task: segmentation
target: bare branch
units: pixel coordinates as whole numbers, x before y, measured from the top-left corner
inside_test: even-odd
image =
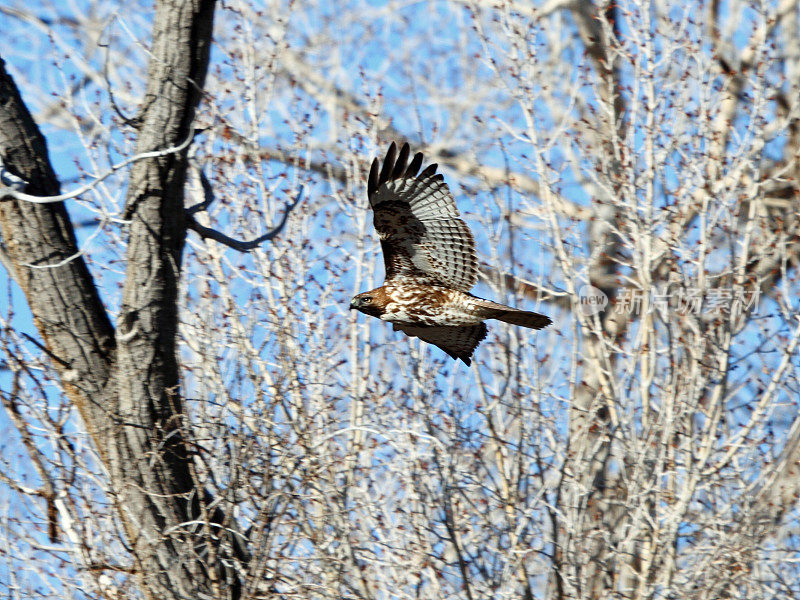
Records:
[[[241,252],[248,252],[256,248],[261,244],[267,241],[274,239],[283,229],[291,212],[298,204],[302,199],[303,189],[302,185],[298,191],[297,198],[290,204],[286,208],[279,224],[268,232],[250,241],[245,241],[237,240],[211,228],[203,226],[197,222],[192,213],[205,208],[213,201],[213,196],[187,210],[191,211],[187,216],[187,228],[196,232],[204,239],[211,239],[227,246]]]
[[[156,158],[184,151],[191,143],[195,136],[201,133],[204,129],[196,129],[180,144],[160,150],[145,152],[130,157],[114,165],[103,174],[95,178],[91,182],[77,188],[73,191],[57,195],[44,197],[27,194],[19,191],[20,186],[24,187],[25,182],[21,180],[17,181],[13,180],[14,187],[0,188],[0,200],[14,199],[38,204],[56,203],[77,197],[93,189],[99,184],[118,171],[138,161]],[[8,174],[4,177],[3,184],[6,185],[6,178],[14,175]]]
[[[187,214],[192,215],[198,212],[207,210],[215,198],[212,186],[202,169],[197,169],[198,171],[204,195],[204,200],[186,209]]]

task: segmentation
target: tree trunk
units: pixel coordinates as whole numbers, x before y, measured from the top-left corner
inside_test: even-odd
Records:
[[[124,524],[144,593],[151,598],[180,598],[223,597],[216,585],[219,575],[212,547],[198,543],[198,534],[185,523],[198,519],[202,497],[191,475],[191,454],[186,447],[183,403],[179,393],[180,375],[176,356],[177,298],[185,231],[183,197],[188,143],[182,150],[134,163],[129,180],[126,215],[130,220],[127,273],[116,335],[79,248],[64,203],[38,204],[6,198],[0,205],[0,229],[15,271],[14,276],[25,293],[41,335],[61,377],[65,391],[78,408],[111,478],[115,503]],[[138,153],[179,146],[189,138],[207,70],[215,4],[213,0],[163,0],[157,3],[147,90],[139,116]],[[43,196],[59,194],[59,185],[49,160],[45,141],[24,104],[15,85],[0,60],[0,146],[7,168],[28,182],[26,193]]]

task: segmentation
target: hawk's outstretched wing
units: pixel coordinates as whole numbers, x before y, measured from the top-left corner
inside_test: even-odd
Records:
[[[374,212],[374,224],[381,241],[386,271],[386,280],[409,278],[432,285],[440,285],[466,292],[472,288],[477,279],[477,264],[474,239],[466,223],[461,219],[453,197],[440,174],[436,174],[437,164],[432,164],[417,175],[423,160],[422,154],[418,152],[408,166],[409,146],[404,144],[398,156],[394,141],[388,151],[381,169],[377,158],[373,161],[369,176],[368,187],[369,200]]]
[[[487,327],[484,322],[473,326],[439,326],[421,327],[394,325],[394,329],[401,331],[410,336],[415,336],[430,344],[434,344],[454,359],[460,359],[467,365],[471,365],[471,357],[475,349],[487,334]]]

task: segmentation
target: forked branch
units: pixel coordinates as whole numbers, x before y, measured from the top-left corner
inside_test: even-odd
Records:
[[[304,188],[300,187],[297,197],[291,204],[287,205],[280,223],[270,231],[252,240],[247,241],[235,239],[214,229],[204,226],[197,222],[193,215],[198,212],[207,208],[213,200],[206,176],[201,176],[206,199],[202,202],[186,210],[186,228],[194,231],[204,239],[212,239],[229,247],[241,252],[249,252],[265,242],[274,239],[283,229],[292,210],[299,204],[302,199]]]

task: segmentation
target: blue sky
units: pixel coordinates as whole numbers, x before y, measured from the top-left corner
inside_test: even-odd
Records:
[[[442,3],[409,3],[388,17],[378,11],[385,3],[373,2],[362,20],[352,19],[351,4],[322,4],[317,11],[290,13],[286,38],[293,49],[318,36],[327,36],[306,57],[327,78],[379,112],[413,142],[435,144],[443,138],[463,142],[447,149],[478,158],[482,164],[524,172],[537,179],[523,112],[501,84],[515,81],[506,65],[497,78],[492,77],[491,58],[501,63],[512,50],[500,37],[486,47],[472,29],[475,24],[467,9]],[[381,283],[382,265],[368,220],[363,241],[378,263],[373,272],[365,271],[357,290],[358,274],[347,257],[354,255],[353,224],[367,217],[363,182],[340,183],[272,161],[263,166],[273,194],[251,193],[255,171],[244,167],[238,174],[220,159],[240,150],[220,137],[199,136],[198,155],[219,194],[212,223],[243,236],[276,221],[286,201],[304,183],[307,198],[294,217],[309,233],[309,256],[284,309],[275,318],[287,319],[306,298],[320,303],[321,329],[297,332],[301,344],[311,356],[334,350],[330,340],[352,330],[346,305],[349,295]],[[385,139],[376,147],[371,125],[334,117],[300,89],[282,86],[275,93],[274,109],[258,114],[239,114],[242,97],[257,91],[246,87],[244,59],[223,42],[248,33],[230,7],[217,13],[218,23],[238,23],[243,27],[220,35],[212,57],[213,78],[230,86],[228,91],[217,90],[214,118],[227,119],[247,134],[251,124],[263,145],[302,149],[305,142],[320,144],[322,151],[308,149],[306,156],[335,160],[338,153],[367,160],[385,151]],[[372,342],[366,396],[401,403],[404,396],[435,405],[465,428],[481,434],[474,373],[429,348],[422,382],[412,380],[403,369],[415,368],[416,346],[380,322],[358,317],[358,339]],[[538,199],[505,188],[490,193],[478,181],[444,169],[460,208],[475,232],[481,258],[533,280],[545,276],[558,291],[565,288],[552,256],[553,242],[541,216],[530,219],[530,228],[512,227],[505,217],[538,205]],[[477,351],[489,396],[501,397],[505,390],[490,385],[502,379],[488,359],[500,357],[507,346],[520,353],[516,368],[535,381],[540,381],[536,365],[550,357],[542,369],[546,390],[536,390],[511,377],[516,394],[541,398],[544,411],[559,418],[558,436],[564,435],[575,320],[561,310],[509,294],[504,298],[483,284],[476,293],[549,313],[557,319],[556,327],[530,338],[493,324],[490,342]],[[67,27],[55,26],[63,41],[49,39],[34,27],[0,13],[0,28],[8,40],[4,58],[28,102],[37,112],[83,77],[78,58],[65,50],[81,41],[70,35]],[[94,152],[92,165],[75,131],[49,122],[39,123],[48,140],[51,158],[65,192],[89,178],[83,170],[100,171],[131,153],[133,133],[118,126],[106,92],[92,83],[76,96],[75,112],[98,114],[102,130],[88,143],[111,141],[109,153]],[[742,355],[735,372],[743,408],[730,408],[732,422],[747,416],[748,405],[769,376],[781,340],[766,341],[775,331],[788,331],[774,304],[763,302],[763,318],[741,336],[736,350]],[[563,133],[546,153],[555,192],[585,207],[596,200],[583,185],[604,157],[583,138]],[[136,40],[149,40],[150,5],[120,11],[121,20],[110,20],[105,40],[123,48],[131,60],[119,68],[131,87],[116,99],[125,114],[134,115],[141,90],[145,53]],[[235,279],[232,288],[237,301],[263,314],[242,316],[242,324],[254,326],[253,343],[269,355],[278,347],[260,295],[267,292],[251,282],[262,274],[260,261],[276,259],[277,249],[266,247],[263,255],[226,254],[228,273],[245,272],[251,279]],[[537,69],[564,74],[563,89],[577,81],[588,99],[582,107],[587,113],[598,108],[592,87],[582,74],[592,66],[579,44],[569,42],[556,49],[546,31],[531,26],[524,49],[535,53]],[[124,267],[119,256],[121,228],[111,224],[86,247],[95,225],[78,229],[113,317]],[[686,101],[681,110],[695,110],[710,77],[697,62],[690,92],[673,81],[664,87],[656,118],[664,141],[676,135],[675,104]],[[683,144],[661,164],[656,203],[669,205],[663,194],[684,183],[687,168],[702,155],[705,140],[691,137],[697,131],[683,124]],[[557,86],[552,96],[536,96],[552,83],[534,77],[536,127],[544,134],[559,134],[560,112],[573,100]],[[203,293],[220,291],[208,275],[202,252],[189,246],[184,261],[191,302],[201,302]],[[38,338],[21,292],[0,271],[0,295],[10,290],[16,328]],[[563,230],[573,253],[589,255],[585,223],[565,223]],[[90,193],[79,202],[68,203],[74,221],[95,221],[100,201]],[[699,28],[689,29],[686,53],[678,58],[692,64],[692,53],[707,51]],[[753,10],[745,10],[732,33],[733,44],[742,45],[752,26]],[[219,350],[225,377],[231,382],[242,368],[235,353]],[[344,363],[331,371],[336,393],[347,389],[352,366]],[[17,452],[16,433],[2,412],[3,451]],[[643,115],[630,132],[629,146],[641,152],[646,138]],[[121,205],[125,190],[124,173],[107,181],[111,196]],[[575,30],[569,19],[559,20],[561,39],[571,40]],[[623,74],[629,99],[637,95],[630,66]],[[255,387],[244,384],[233,392],[241,400],[257,394]],[[783,139],[780,135],[765,148],[767,156],[781,151]],[[187,396],[201,395],[195,380],[187,375]],[[498,33],[503,28],[489,17],[477,22]],[[92,65],[102,65],[103,48],[93,46]],[[0,390],[10,390],[10,374],[0,371]],[[746,147],[747,119],[735,123]],[[336,278],[341,284],[333,295],[325,295],[326,285]],[[393,380],[377,376],[388,365],[399,376]],[[479,101],[461,102],[475,89],[484,94]],[[350,398],[341,393],[337,404],[344,415]],[[209,316],[229,328],[222,310]],[[309,367],[303,385],[318,385]],[[684,262],[686,277],[692,275],[691,253]],[[54,406],[59,404],[56,388],[47,388]],[[429,41],[426,45],[408,47],[407,39]],[[582,157],[578,168],[569,160],[570,152]],[[635,390],[636,371],[624,381]],[[39,16],[51,20],[55,15],[42,8]],[[110,5],[101,8],[109,18],[116,9]],[[665,77],[672,65],[663,65],[658,73]],[[628,408],[636,410],[634,391]],[[729,256],[722,248],[719,261]]]

